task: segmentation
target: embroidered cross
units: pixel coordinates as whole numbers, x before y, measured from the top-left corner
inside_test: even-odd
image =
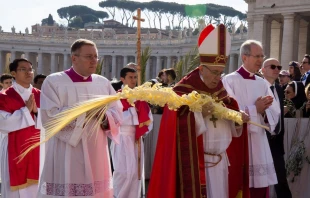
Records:
[[[213,114],[212,116],[209,120],[213,122],[214,128],[216,128],[216,121],[218,120]]]

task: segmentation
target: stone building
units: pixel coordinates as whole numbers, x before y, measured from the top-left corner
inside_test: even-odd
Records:
[[[32,27],[32,33],[20,34],[12,31],[11,33],[5,32],[0,32],[0,73],[7,71],[7,67],[11,61],[18,57],[24,57],[30,60],[33,64],[37,74],[41,73],[48,74],[64,70],[71,66],[70,57],[70,46],[75,39],[80,38],[85,38],[93,40],[97,44],[99,56],[103,61],[102,75],[110,79],[114,77],[118,78],[121,68],[128,63],[136,61],[136,30],[133,28],[120,28],[82,29],[78,30],[66,29],[56,26],[42,26],[36,25]],[[152,51],[151,56],[147,63],[146,75],[146,79],[155,78],[160,70],[171,67],[197,45],[197,35],[193,35],[192,29],[188,29],[175,31],[151,29],[142,29],[141,39],[142,49],[150,45]],[[232,34],[232,45],[230,60],[228,61],[230,65],[240,65],[239,50],[241,44],[248,36],[244,33],[239,34]],[[227,67],[225,71],[230,73],[231,69]]]
[[[248,5],[248,11],[247,15],[248,25],[248,38],[258,40],[263,43],[264,52],[267,57],[273,57],[279,59],[283,67],[286,69],[288,68],[288,63],[293,60],[300,62],[305,54],[310,52],[310,33],[309,29],[310,13],[310,0],[294,0],[296,1],[288,0],[245,0]]]

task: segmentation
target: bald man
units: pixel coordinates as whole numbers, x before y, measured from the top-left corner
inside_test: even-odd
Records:
[[[267,131],[267,135],[272,155],[276,172],[278,182],[275,186],[277,197],[286,198],[291,198],[292,196],[287,182],[286,175],[285,163],[284,158],[284,146],[283,142],[284,134],[284,119],[283,115],[284,109],[283,101],[284,97],[283,89],[277,84],[275,82],[278,77],[282,67],[277,59],[269,58],[263,62],[262,73],[268,86],[270,86],[274,94],[274,100],[277,104],[281,110],[281,114],[279,122],[274,131],[276,135],[272,135]]]

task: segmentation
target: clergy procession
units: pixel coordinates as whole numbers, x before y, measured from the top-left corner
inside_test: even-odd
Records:
[[[274,57],[265,57],[262,42],[255,40],[246,40],[240,47],[240,54],[242,61],[237,70],[227,74],[224,73],[231,50],[231,40],[229,31],[222,23],[216,26],[209,24],[201,31],[197,43],[199,59],[199,65],[176,82],[177,72],[173,67],[165,69],[141,86],[141,44],[139,30],[137,36],[137,63],[126,63],[118,75],[119,82],[113,82],[101,75],[97,74],[98,52],[95,40],[77,39],[71,45],[71,67],[64,71],[48,75],[40,74],[34,77],[34,64],[25,58],[12,59],[9,68],[10,74],[1,74],[0,112],[1,152],[0,151],[1,194],[2,198],[186,198],[269,198],[273,190],[278,198],[293,198],[288,183],[284,157],[284,117],[310,117],[310,55],[305,55],[301,63],[293,60],[289,63],[281,63]],[[158,136],[150,179],[145,178],[146,153],[144,143],[145,138],[157,129]],[[161,114],[161,121],[155,122],[153,116]],[[289,64],[289,71],[283,70],[281,64]]]

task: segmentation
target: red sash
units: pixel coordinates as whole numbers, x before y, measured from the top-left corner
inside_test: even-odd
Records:
[[[12,191],[25,188],[33,184],[37,184],[39,176],[39,146],[26,155],[26,156],[19,164],[17,158],[29,145],[40,141],[39,140],[31,141],[29,140],[40,133],[40,130],[36,129],[34,125],[26,128],[11,132],[8,135],[8,160],[10,179],[10,186]],[[25,106],[24,102],[20,95],[15,91],[13,87],[11,87],[6,90],[4,94],[0,94],[0,110],[2,110],[11,113]],[[34,95],[37,107],[40,108],[40,90],[33,88],[32,92]],[[33,113],[30,114],[34,117]]]
[[[147,102],[143,101],[137,101],[134,103],[137,112],[139,125],[136,126],[136,128],[135,139],[137,140],[142,136],[148,131],[148,125],[149,125],[151,121],[149,117],[150,108],[149,107]],[[127,100],[128,99],[121,99],[121,102],[123,106],[123,111],[127,111],[130,107],[132,107]],[[120,90],[117,92],[121,92],[121,90]]]

